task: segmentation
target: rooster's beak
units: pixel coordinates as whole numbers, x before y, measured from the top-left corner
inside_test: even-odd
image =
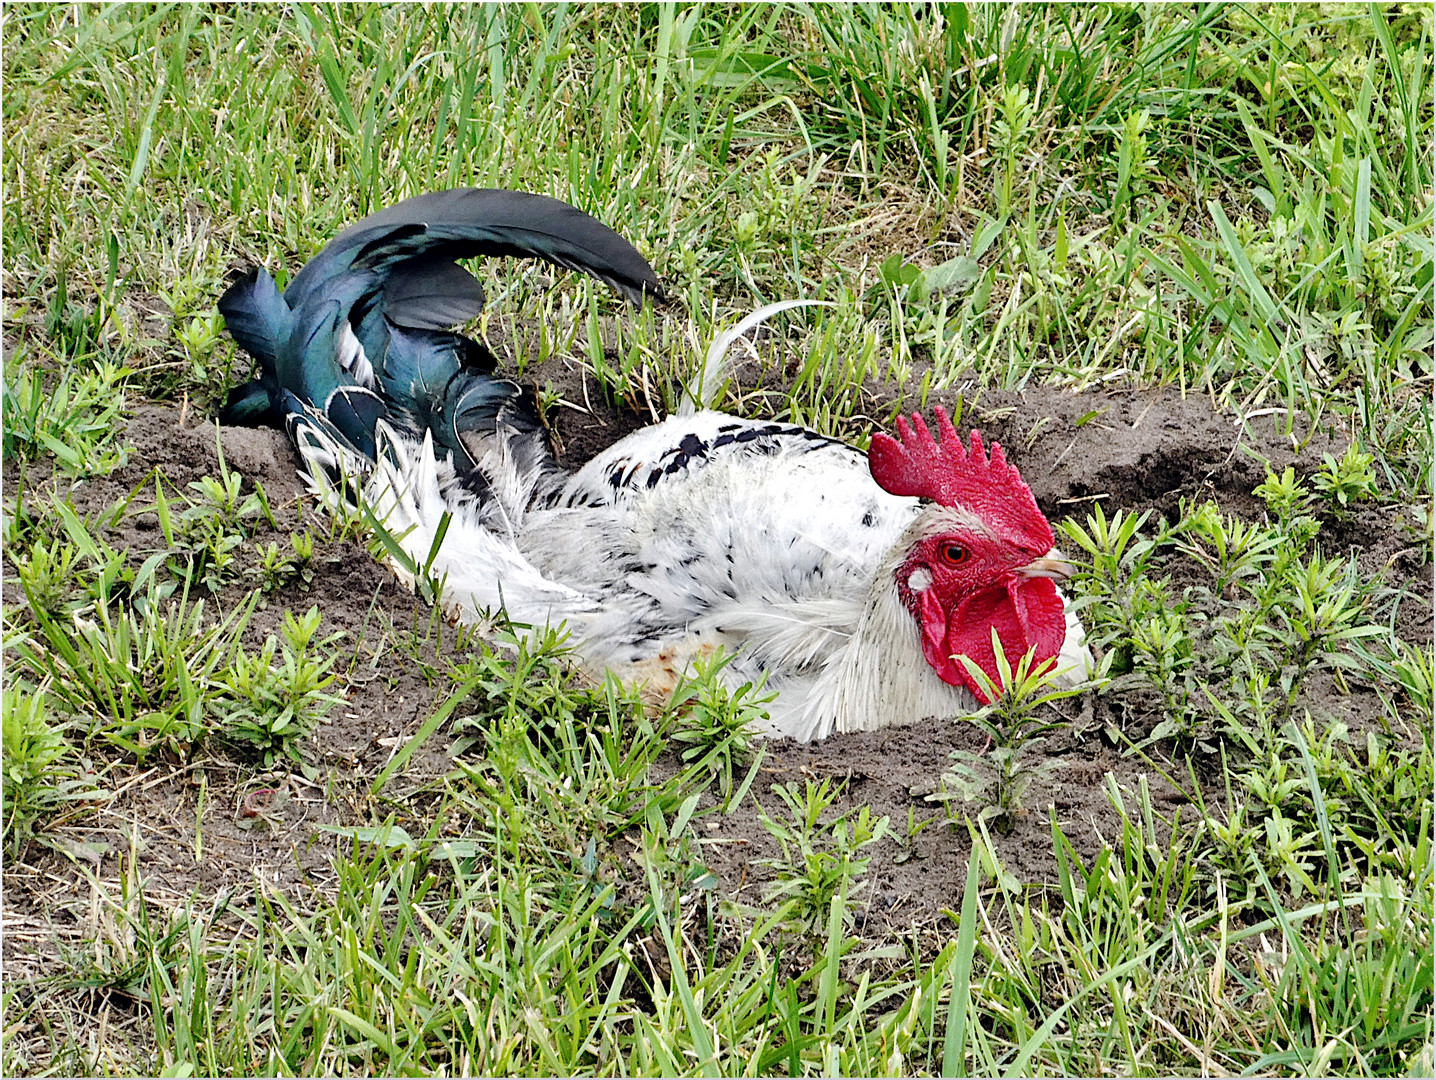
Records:
[[[1061,581],[1065,581],[1071,578],[1076,572],[1076,567],[1065,560],[1057,557],[1047,556],[1035,560],[1027,565],[1017,568],[1015,574],[1030,578],[1045,578]]]

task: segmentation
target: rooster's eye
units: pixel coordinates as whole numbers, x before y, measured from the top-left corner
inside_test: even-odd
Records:
[[[969,555],[968,549],[956,543],[946,543],[941,548],[941,557],[948,565],[957,565],[966,561]]]

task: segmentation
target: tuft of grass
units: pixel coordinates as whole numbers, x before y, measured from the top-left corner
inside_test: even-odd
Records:
[[[217,589],[219,570],[240,559],[237,550],[251,521],[262,514],[274,521],[261,488],[241,499],[239,475],[225,470],[221,457],[221,479],[206,477],[192,485],[196,492],[181,512],[172,515],[159,482],[156,487],[161,531],[173,545],[149,554],[141,564],[90,532],[97,524],[82,522],[70,502],[54,499],[50,505],[61,524],[61,537],[33,539],[27,552],[16,554],[17,579],[29,604],[6,648],[19,669],[48,689],[49,698],[68,716],[66,724],[143,762],[160,750],[190,758],[216,733],[257,750],[267,768],[283,757],[299,765],[303,746],[336,698],[324,690],[334,681],[334,637],[315,640],[320,618],[317,608],[300,617],[284,612],[282,645],[272,634],[256,655],[246,651],[240,642],[264,591],[255,589],[211,618],[203,601],[189,599],[192,579]],[[306,534],[292,538],[295,557],[267,566],[264,554],[249,573],[268,576],[270,585],[302,579],[314,556],[314,542]],[[128,500],[108,515],[113,521],[125,516]]]
[[[15,645],[14,654],[18,667],[50,682],[55,702],[82,720],[87,733],[142,761],[161,748],[188,757],[210,734],[209,708],[215,682],[231,661],[239,637],[255,607],[253,599],[216,622],[206,623],[203,600],[191,602],[187,594],[171,600],[152,586],[133,608],[112,610],[108,604],[97,605],[92,617],[76,618],[72,628],[36,611],[36,636]]]
[[[4,458],[30,461],[51,454],[59,467],[79,477],[108,474],[126,462],[130,450],[119,440],[117,428],[125,410],[125,390],[131,370],[106,362],[93,371],[67,370],[59,379],[47,379],[42,372],[24,362],[23,352],[8,363],[3,398]]]
[[[53,715],[45,688],[20,683],[6,686],[3,691],[3,806],[4,836],[7,853],[13,858],[26,840],[41,839],[41,823],[69,803],[95,797],[95,780],[84,773],[74,747],[65,735],[69,724]]]

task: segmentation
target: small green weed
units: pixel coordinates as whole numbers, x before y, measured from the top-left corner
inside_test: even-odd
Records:
[[[1312,479],[1313,485],[1338,515],[1342,515],[1356,502],[1375,497],[1377,493],[1373,455],[1362,452],[1354,442],[1339,460],[1328,454],[1323,455],[1324,462]]]
[[[1032,757],[1047,735],[1069,723],[1059,712],[1055,719],[1042,708],[1084,692],[1088,687],[1060,689],[1054,685],[1055,661],[1036,664],[1030,650],[1012,668],[994,629],[993,642],[1001,684],[996,683],[969,657],[960,657],[970,673],[983,685],[992,702],[968,718],[986,733],[991,743],[986,753],[978,754],[961,750],[952,752],[957,766],[943,776],[940,791],[929,799],[946,803],[951,814],[955,793],[965,801],[981,801],[978,820],[991,821],[999,832],[1010,831],[1015,815],[1021,811],[1027,789],[1051,764]]]
[[[1308,512],[1315,502],[1315,498],[1296,477],[1293,466],[1287,466],[1280,475],[1268,471],[1264,482],[1253,490],[1253,494],[1263,500],[1274,517],[1285,542],[1282,546],[1289,550],[1303,551],[1319,534],[1320,522]]]
[[[192,494],[184,495],[184,504],[177,514],[164,492],[162,481],[156,479],[156,510],[165,540],[174,553],[169,565],[177,578],[187,581],[198,580],[213,592],[255,570],[242,565],[240,550],[261,520],[278,527],[263,488],[257,481],[249,495],[242,495],[243,477],[228,469],[220,447],[217,476],[205,476],[188,484]],[[258,571],[266,581],[285,568],[273,563],[267,575],[262,555]]]
[[[326,691],[338,677],[331,670],[339,655],[329,648],[343,636],[341,632],[316,641],[321,619],[318,607],[312,607],[303,617],[284,612],[281,643],[271,634],[255,656],[239,648],[218,680],[222,697],[216,708],[223,718],[222,735],[260,754],[264,768],[273,767],[282,757],[302,766],[303,744],[342,698]],[[282,656],[276,665],[276,652]]]
[[[1433,686],[1436,682],[1436,657],[1430,645],[1424,647],[1408,644],[1397,639],[1396,650],[1390,662],[1390,671],[1407,701],[1398,705],[1387,696],[1385,687],[1377,689],[1386,703],[1388,715],[1394,718],[1408,717],[1419,725],[1432,716],[1436,705],[1436,696],[1433,692]]]
[[[1311,503],[1311,495],[1296,477],[1294,467],[1288,465],[1279,476],[1269,469],[1263,483],[1253,490],[1253,494],[1262,499],[1276,516],[1278,521],[1285,526]]]
[[[78,549],[59,539],[48,541],[37,539],[24,554],[11,549],[11,556],[15,561],[17,576],[29,602],[34,610],[53,619],[62,615],[71,604],[75,596],[80,557]]]
[[[52,716],[46,690],[18,680],[3,688],[3,815],[6,852],[13,858],[24,841],[38,837],[42,821],[68,803],[92,797],[95,787],[93,780],[84,775],[75,748],[65,736],[69,724]]]
[[[870,807],[863,805],[824,824],[821,820],[842,792],[842,787],[827,777],[818,782],[807,780],[800,790],[796,783],[773,785],[772,789],[788,811],[786,819],[760,812],[763,827],[780,843],[781,856],[760,861],[774,870],[776,880],[768,900],[792,903],[787,916],[793,928],[805,933],[819,933],[827,924],[833,904],[839,901],[847,917],[852,917],[846,903],[859,889],[871,857],[861,852],[882,839],[890,830],[888,817],[874,818]]]
[[[755,738],[753,726],[763,715],[764,707],[775,695],[764,695],[761,685],[744,684],[731,693],[721,680],[720,673],[733,659],[721,652],[699,661],[690,675],[686,676],[675,690],[668,708],[678,714],[679,720],[671,735],[672,741],[682,747],[681,759],[716,776],[726,805],[734,799],[735,768],[745,764],[752,755]],[[743,789],[737,793],[737,801],[741,801]]]
[[[305,592],[315,579],[314,554],[315,541],[312,534],[307,532],[291,533],[289,551],[282,551],[278,543],[272,540],[259,550],[259,564],[246,571],[258,580],[260,588],[267,593],[293,584]]]

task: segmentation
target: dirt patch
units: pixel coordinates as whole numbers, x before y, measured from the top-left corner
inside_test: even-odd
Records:
[[[566,469],[576,470],[601,451],[629,434],[655,422],[653,414],[628,403],[615,403],[609,400],[586,367],[564,360],[555,360],[530,373],[525,382],[548,395],[552,403],[544,416],[558,460]]]
[[[1272,418],[1260,418],[1244,426],[1214,411],[1207,398],[1170,388],[1079,393],[1039,386],[1024,392],[990,391],[982,394],[967,420],[1007,448],[1048,514],[1058,519],[1076,513],[1075,506],[1100,500],[1109,509],[1174,511],[1181,496],[1219,497],[1227,510],[1250,516],[1260,514],[1263,505],[1250,492],[1264,480],[1268,464],[1278,471],[1291,464],[1305,475],[1321,464],[1321,453],[1333,447],[1328,437],[1318,437],[1299,450],[1297,439],[1282,433]]]
[[[955,751],[980,752],[985,741],[974,725],[960,720],[944,720],[911,727],[835,736],[820,744],[802,745],[786,740],[771,742],[754,789],[757,801],[772,818],[784,819],[787,810],[771,785],[804,784],[829,778],[844,785],[828,816],[832,817],[867,805],[875,817],[890,817],[889,834],[865,852],[870,858],[862,900],[868,905],[864,935],[889,937],[950,929],[949,914],[959,905],[973,840],[962,808],[949,815],[938,795]],[[1079,856],[1089,863],[1120,830],[1120,817],[1102,790],[1108,773],[1128,792],[1136,792],[1138,777],[1146,776],[1158,811],[1175,821],[1190,801],[1140,760],[1125,758],[1104,743],[1095,727],[1072,728],[1034,754],[1043,766],[1026,795],[1026,805],[1003,830],[989,829],[1005,870],[1019,883],[1055,886],[1051,813]],[[706,865],[718,876],[729,896],[755,905],[774,882],[774,874],[757,861],[779,855],[778,846],[750,806],[707,819]],[[981,804],[970,804],[965,812],[975,815]]]
[[[452,649],[453,633],[351,539],[323,540],[329,526],[295,476],[295,458],[281,432],[220,428],[170,406],[145,406],[128,425],[131,459],[112,476],[73,484],[39,464],[26,469],[27,501],[58,487],[90,519],[130,497],[132,512],[100,533],[139,560],[160,544],[151,504],[156,473],[176,492],[219,468],[219,449],[249,491],[262,484],[279,527],[254,537],[259,544],[305,527],[319,537],[313,583],[278,590],[257,613],[244,638],[251,649],[276,630],[282,611],[320,605],[326,633],[344,632],[344,702],[312,743],[313,778],[260,770],[218,750],[109,773],[105,785],[118,793],[104,806],[54,830],[95,877],[116,887],[125,877],[143,886],[152,901],[178,907],[194,896],[230,895],[230,904],[245,906],[259,888],[326,889],[332,880],[331,860],[344,841],[323,826],[361,824],[426,805],[422,798],[392,805],[369,791],[374,778],[443,698],[449,687],[424,661],[425,650]],[[1198,395],[1124,389],[1080,394],[1045,388],[1021,393],[987,392],[963,420],[1006,446],[1052,520],[1086,516],[1092,505],[1173,514],[1181,497],[1214,498],[1224,511],[1253,519],[1262,509],[1250,493],[1271,465],[1310,474],[1337,445],[1322,435],[1300,444],[1267,419],[1240,428]],[[784,812],[772,784],[831,778],[844,784],[831,814],[866,805],[891,819],[891,833],[870,850],[865,935],[891,938],[942,928],[959,899],[972,843],[969,823],[934,800],[955,750],[978,751],[983,739],[971,723],[951,721],[835,737],[815,746],[773,741],[752,792],[771,815]],[[1165,829],[1196,812],[1161,772],[1185,781],[1186,769],[1157,753],[1157,765],[1120,751],[1108,728],[1140,731],[1156,704],[1133,697],[1068,701],[1072,724],[1037,751],[1045,763],[1018,814],[992,838],[1008,872],[1020,883],[1054,884],[1052,815],[1084,860],[1094,856],[1120,826],[1105,785],[1133,793],[1145,777]],[[90,887],[70,859],[32,844],[7,870],[5,963],[39,964],[47,929],[77,943],[85,933]],[[1356,548],[1362,567],[1411,595],[1393,610],[1408,641],[1430,640],[1431,568],[1390,511],[1365,509],[1346,521],[1326,521],[1321,539],[1331,554]],[[617,406],[603,398],[584,369],[553,360],[524,376],[561,399],[548,415],[570,468],[651,419],[647,408]],[[778,852],[751,799],[737,812],[704,818],[702,847],[723,893],[741,903],[758,903],[773,877],[758,861]],[[1328,719],[1344,719],[1356,730],[1373,726],[1380,706],[1371,691],[1334,684],[1314,693]],[[441,731],[392,779],[393,790],[413,793],[449,771],[448,735]],[[238,584],[214,598],[223,611],[243,594]],[[1210,805],[1225,806],[1225,793],[1215,787],[1203,793]],[[416,628],[426,642],[418,651],[401,643]],[[7,464],[6,487],[15,492],[20,473]]]
[[[97,535],[138,563],[164,543],[153,507],[155,475],[163,476],[170,496],[219,469],[219,446],[229,469],[243,475],[243,494],[262,484],[279,528],[260,527],[249,544],[286,543],[290,532],[308,528],[316,537],[313,583],[287,585],[265,596],[241,639],[251,652],[279,629],[283,612],[318,605],[323,615],[321,636],[339,633],[342,700],[309,745],[310,777],[283,767],[268,772],[234,746],[202,746],[185,759],[161,751],[140,767],[121,762],[107,769],[100,786],[114,795],[98,806],[63,816],[48,829],[68,854],[32,844],[6,865],[4,963],[11,976],[38,972],[57,948],[94,934],[92,889],[143,889],[148,901],[166,909],[225,896],[230,910],[250,910],[257,890],[327,891],[333,884],[332,859],[345,840],[322,827],[370,823],[383,799],[370,793],[371,781],[433,710],[444,683],[425,670],[423,648],[440,649],[453,633],[353,539],[325,539],[331,528],[297,478],[293,454],[281,432],[216,427],[171,405],[139,408],[124,434],[132,449],[128,463],[109,476],[73,482],[41,462],[23,469],[24,500],[38,518],[51,492],[68,498]],[[443,747],[432,742],[414,755],[392,787],[405,792],[442,776],[453,766]],[[229,612],[247,593],[242,581],[203,596],[207,612]],[[7,558],[5,596],[8,605],[25,603]],[[3,478],[10,498],[21,488],[22,470],[7,461]],[[128,499],[128,511],[117,523],[98,524],[102,515]],[[416,653],[410,642],[415,628],[432,639]]]

